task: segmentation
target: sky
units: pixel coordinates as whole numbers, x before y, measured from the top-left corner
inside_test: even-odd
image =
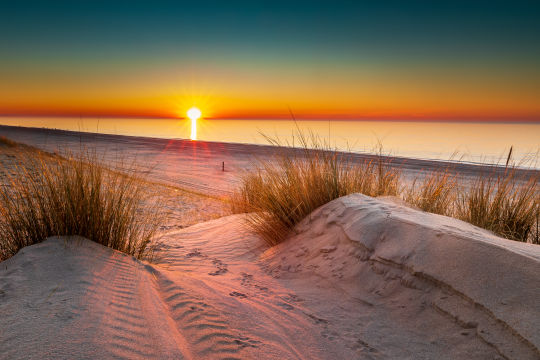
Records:
[[[198,106],[208,118],[290,118],[290,110],[298,119],[380,119],[540,121],[540,2],[536,1],[251,1],[6,1],[0,0],[0,115],[124,116],[129,117],[184,117],[188,107]]]

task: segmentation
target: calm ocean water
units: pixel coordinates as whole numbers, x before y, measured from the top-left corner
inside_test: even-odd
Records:
[[[46,118],[0,117],[0,124],[30,127],[40,127],[111,134],[166,138],[179,138],[188,139],[194,135],[200,140],[258,144],[268,144],[262,133],[291,143],[297,126],[304,131],[311,131],[339,149],[363,152],[373,152],[380,140],[384,147],[384,152],[392,155],[427,159],[460,160],[472,162],[495,163],[506,159],[509,148],[513,146],[514,159],[536,159],[540,148],[540,123],[502,123],[422,122],[364,121],[301,121],[295,122],[287,120],[215,120],[199,119],[194,130],[190,120],[158,119]],[[528,165],[538,168],[538,163]]]

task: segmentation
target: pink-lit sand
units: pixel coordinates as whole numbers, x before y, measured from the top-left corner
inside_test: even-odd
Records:
[[[180,229],[169,227],[162,231],[162,247],[154,264],[144,262],[81,238],[51,238],[42,243],[22,249],[18,254],[0,264],[0,359],[450,359],[539,359],[540,349],[540,246],[506,240],[458,220],[414,210],[391,198],[375,199],[356,194],[335,200],[317,210],[296,227],[297,235],[270,249],[247,226],[243,215],[228,216]],[[153,180],[221,196],[235,187],[238,174],[251,166],[253,158],[265,153],[255,146],[133,138],[98,136],[78,141],[71,133],[14,129],[0,134],[48,150],[92,144],[111,164],[119,157],[142,160]],[[225,173],[220,167],[226,161]]]
[[[326,204],[299,225],[297,235],[278,246],[268,250],[258,237],[246,230],[243,215],[230,216],[167,233],[164,247],[157,262],[148,264],[81,238],[51,238],[43,243],[25,248],[12,258],[0,263],[0,359],[87,358],[168,359],[538,359],[540,343],[538,327],[540,320],[539,286],[540,247],[501,239],[460,221],[407,208],[389,199],[374,199],[359,195],[352,195]]]

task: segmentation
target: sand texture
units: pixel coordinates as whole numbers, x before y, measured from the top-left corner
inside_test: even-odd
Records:
[[[540,301],[540,247],[501,239],[487,232],[457,220],[410,209],[391,199],[375,199],[355,194],[334,201],[318,209],[297,227],[297,233],[284,243],[269,249],[247,228],[244,215],[229,216],[165,233],[163,246],[154,264],[146,263],[80,238],[51,238],[40,244],[25,248],[0,265],[0,359],[86,358],[172,359],[539,359]]]

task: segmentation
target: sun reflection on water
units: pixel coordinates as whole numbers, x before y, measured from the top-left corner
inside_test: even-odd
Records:
[[[201,112],[198,108],[194,107],[192,107],[187,111],[187,115],[191,120],[191,132],[190,139],[193,140],[197,140],[197,119],[201,117]]]
[[[194,141],[195,140],[197,140],[197,119],[195,118],[193,119],[191,119],[191,132],[190,139]]]

